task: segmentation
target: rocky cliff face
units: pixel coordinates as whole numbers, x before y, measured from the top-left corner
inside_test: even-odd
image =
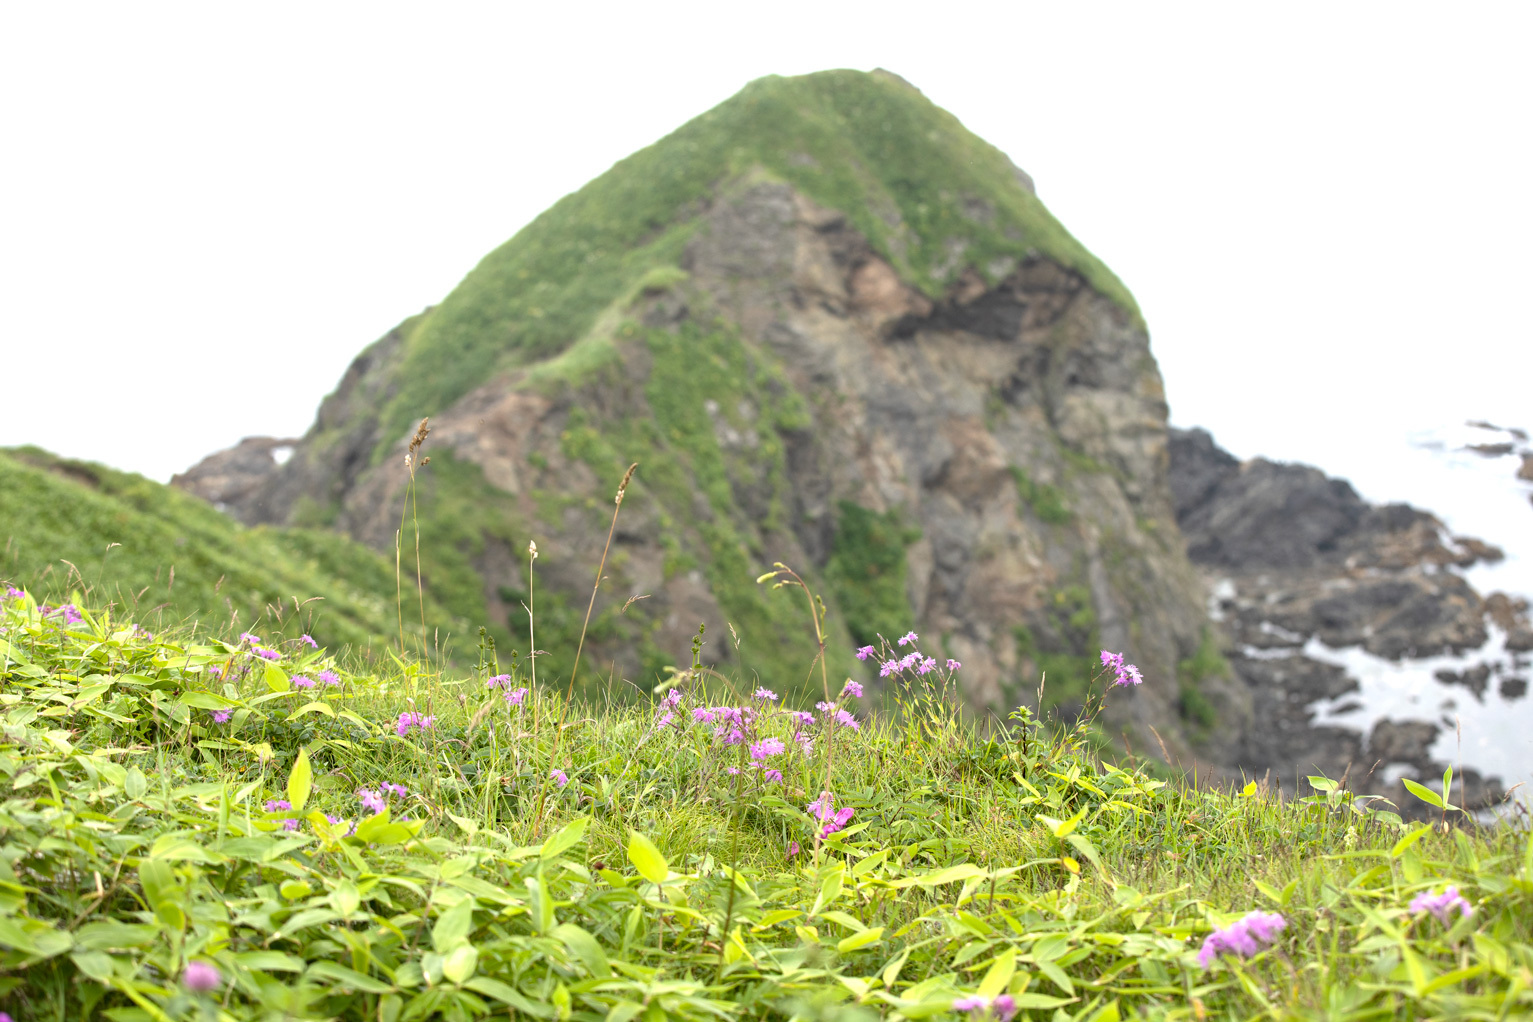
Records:
[[[1435,706],[1423,703],[1412,717],[1381,718],[1363,732],[1321,721],[1316,702],[1345,703],[1359,692],[1358,682],[1330,652],[1351,647],[1399,664],[1478,652],[1482,658],[1461,670],[1439,667],[1437,680],[1464,686],[1466,696],[1482,700],[1494,676],[1509,699],[1522,696],[1533,637],[1525,602],[1497,593],[1483,599],[1457,571],[1501,556],[1500,550],[1473,539],[1449,536],[1435,516],[1405,505],[1370,506],[1350,486],[1311,467],[1256,460],[1240,464],[1201,430],[1171,430],[1169,479],[1180,527],[1211,596],[1210,614],[1220,625],[1227,660],[1251,699],[1250,725],[1232,743],[1231,765],[1289,786],[1307,774],[1348,775],[1356,790],[1389,794],[1403,806],[1419,805],[1396,779],[1440,775],[1445,765],[1431,750],[1446,726]],[[1463,795],[1470,806],[1491,804],[1500,797],[1499,781],[1468,770]],[[1502,637],[1489,649],[1492,624]]]
[[[1009,207],[1037,201],[1005,157],[1000,193],[931,193],[955,210],[953,235],[934,246],[907,217],[928,216],[927,207],[874,199],[880,230],[869,235],[865,207],[842,208],[758,165],[742,167],[685,207],[685,230],[670,264],[645,271],[555,355],[504,365],[443,406],[417,409],[432,416],[431,465],[418,474],[426,584],[455,612],[487,621],[502,641],[525,647],[529,539],[537,542],[538,639],[551,670],[577,630],[605,539],[615,481],[631,460],[641,465],[620,516],[585,662],[605,684],[650,686],[660,665],[682,659],[699,624],[707,626],[704,659],[781,690],[806,686],[815,652],[802,594],[764,591],[752,579],[779,560],[799,569],[827,602],[832,675],[868,673],[851,648],[914,628],[930,654],[963,662],[958,678],[971,705],[997,714],[1034,697],[1045,671],[1044,701],[1069,711],[1082,703],[1097,649],[1123,649],[1151,681],[1108,699],[1105,728],[1141,751],[1161,748],[1187,762],[1213,747],[1211,721],[1188,723],[1186,692],[1239,728],[1249,708],[1245,687],[1195,665],[1210,643],[1201,581],[1185,556],[1169,486],[1166,413],[1161,382],[1142,322],[1073,257],[1030,242],[1024,227],[1007,227]],[[389,403],[411,386],[406,367],[431,313],[384,338],[360,356],[285,465],[266,466],[240,499],[221,501],[246,522],[325,522],[381,550],[393,549],[409,479],[402,462],[407,433],[388,426]],[[210,473],[201,465],[182,480],[194,493]],[[936,256],[910,270],[917,250]]]

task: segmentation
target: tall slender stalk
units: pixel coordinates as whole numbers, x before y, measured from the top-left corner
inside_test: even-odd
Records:
[[[565,699],[560,704],[548,765],[548,770],[540,785],[537,809],[534,824],[534,838],[540,835],[548,783],[557,764],[557,755],[561,744],[565,711],[572,697],[584,643],[596,596],[604,576],[605,565],[626,490],[639,463],[632,463],[624,474],[614,498],[615,505],[606,540],[598,567],[577,647],[576,655]]]

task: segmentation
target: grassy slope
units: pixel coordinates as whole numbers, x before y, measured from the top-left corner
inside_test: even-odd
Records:
[[[97,605],[111,601],[154,631],[195,619],[218,634],[234,635],[245,629],[310,633],[328,644],[383,648],[397,641],[394,566],[371,551],[333,532],[241,527],[197,498],[149,480],[94,464],[60,459],[33,447],[0,452],[0,529],[5,541],[0,577],[27,585],[58,604],[80,589]],[[465,630],[432,605],[429,625],[459,633]],[[419,610],[412,599],[406,603],[407,620],[412,611],[419,632]],[[320,598],[295,615],[294,602]]]
[[[1516,1017],[1533,1013],[1533,852],[1526,829],[1435,831],[1355,810],[1346,792],[1285,804],[1254,786],[1242,796],[1192,790],[1094,761],[1075,739],[1020,724],[999,741],[981,740],[957,720],[942,690],[919,691],[899,719],[866,719],[858,731],[812,729],[811,750],[773,756],[784,780],[762,786],[745,766],[745,745],[722,745],[710,724],[657,729],[651,706],[565,705],[541,687],[512,708],[476,674],[438,676],[418,664],[376,675],[291,643],[280,670],[191,631],[151,641],[97,612],[68,629],[23,597],[0,604],[0,1009],[19,1019],[197,1019],[216,1001],[223,1019],[548,1019],[948,1017],[955,998],[1008,993],[1031,1019],[1109,1022],[1119,1019]],[[1270,952],[1202,967],[1195,955],[1206,934],[1254,909],[1282,912],[1287,925]],[[805,803],[827,787],[855,815],[817,848]],[[1446,926],[1408,903],[1451,882],[1475,907]],[[721,679],[691,680],[676,711],[741,700]],[[186,991],[182,980],[191,961],[215,965],[221,982],[211,998]],[[295,692],[287,676],[338,667],[339,687]],[[354,792],[399,782],[386,815],[371,815]],[[412,707],[435,715],[432,727],[399,736],[391,723]],[[790,740],[787,714],[769,706],[751,729]],[[551,765],[569,776],[564,788],[548,780]]]
[[[558,353],[587,333],[602,310],[654,268],[674,265],[701,209],[717,188],[757,166],[827,206],[843,211],[908,280],[936,296],[952,275],[935,275],[953,238],[969,243],[963,261],[984,273],[993,260],[1039,252],[1081,272],[1095,288],[1138,316],[1132,296],[1110,270],[1081,246],[1016,179],[1007,158],[894,75],[834,70],[795,78],[765,77],[560,201],[481,262],[411,336],[399,371],[400,389],[386,415],[389,445],[423,415],[436,413],[503,366],[526,364]],[[989,202],[995,215],[986,223],[966,215],[966,200]]]

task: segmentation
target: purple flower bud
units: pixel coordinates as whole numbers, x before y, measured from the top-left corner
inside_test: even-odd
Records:
[[[304,634],[299,637],[299,641],[308,645],[312,648],[318,649],[318,643],[309,634]]]
[[[947,669],[950,671],[955,671],[961,669],[962,665],[960,662],[954,659],[947,659]]]
[[[848,679],[845,683],[842,691],[843,695],[848,695],[854,698],[861,698],[864,693],[863,687],[859,682]]]
[[[568,778],[564,771],[556,768],[551,771],[550,778],[553,779],[560,788],[565,787],[568,783]]]
[[[218,969],[213,964],[197,961],[192,961],[187,963],[183,972],[182,983],[188,990],[198,993],[205,993],[217,989],[222,983],[222,978]]]

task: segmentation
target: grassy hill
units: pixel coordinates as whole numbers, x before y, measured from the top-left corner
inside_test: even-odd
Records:
[[[327,645],[382,649],[399,644],[394,563],[335,532],[242,526],[194,497],[138,476],[89,463],[59,458],[37,448],[0,450],[0,537],[4,543],[0,577],[58,604],[76,594],[98,606],[109,604],[155,632],[192,621],[210,634],[231,636],[247,630],[312,636]],[[461,636],[468,629],[428,602],[428,629]],[[420,610],[411,584],[404,610],[411,643],[420,636]]]
[[[376,670],[320,649],[292,648],[275,663],[189,628],[150,638],[95,605],[74,623],[15,593],[0,599],[0,785],[0,1011],[17,1020],[142,1022],[176,1020],[666,1019],[993,1019],[1070,1020],[1527,1018],[1533,1011],[1533,849],[1526,826],[1484,829],[1444,809],[1449,826],[1413,825],[1319,777],[1309,799],[1284,801],[1256,783],[1237,793],[1198,790],[1093,758],[1078,730],[1047,730],[1020,713],[1005,732],[983,738],[959,721],[948,684],[912,684],[898,716],[869,715],[855,691],[827,692],[828,711],[792,706],[699,671],[685,676],[658,705],[569,703],[516,666],[441,673],[412,660]]]
[[[498,369],[527,364],[560,353],[592,329],[600,314],[654,271],[673,267],[711,199],[750,171],[785,181],[826,207],[843,211],[904,278],[935,297],[950,283],[958,267],[948,267],[952,245],[965,244],[962,264],[993,276],[998,261],[1041,254],[1082,274],[1090,285],[1138,317],[1133,297],[1112,272],[1075,240],[1021,181],[1009,159],[896,75],[847,71],[758,79],[737,94],[558,202],[487,257],[409,333],[377,458],[422,415],[445,408]]]

